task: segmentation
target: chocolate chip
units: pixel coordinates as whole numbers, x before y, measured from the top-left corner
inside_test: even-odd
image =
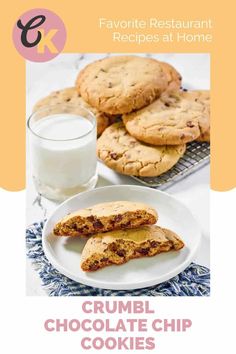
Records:
[[[125,228],[131,224],[131,222],[129,221],[125,223],[120,224],[122,225],[121,226],[122,229]]]
[[[105,262],[109,260],[108,259],[107,257],[103,257],[102,259],[101,257],[101,262]]]
[[[169,103],[165,103],[166,108],[167,107],[170,107],[170,104]]]
[[[89,270],[94,271],[98,269],[99,268],[98,263],[98,261],[95,265],[95,262],[89,266]]]
[[[122,215],[120,214],[116,215],[114,217],[114,222],[118,222],[122,220]]]
[[[184,87],[183,91],[186,92],[189,90],[185,88]]]
[[[151,241],[151,246],[152,248],[156,248],[158,246],[158,242],[156,241]]]
[[[153,224],[153,221],[150,219],[145,222],[148,224]]]
[[[88,215],[87,220],[91,222],[95,221],[95,217],[92,215],[90,216],[89,217]]]
[[[185,138],[185,134],[181,134],[180,139],[184,139]]]
[[[76,228],[76,231],[79,232],[83,232],[85,230],[82,228]]]
[[[109,247],[110,250],[114,252],[118,251],[117,250],[117,245],[115,244],[111,244]]]
[[[149,253],[150,248],[139,248],[135,250],[137,251],[137,252],[141,254],[146,255]]]
[[[108,83],[108,88],[112,88],[113,86],[111,82]]]
[[[188,121],[187,124],[187,126],[191,128],[195,126],[194,125],[192,121]]]
[[[65,102],[69,102],[71,99],[69,98],[65,100],[67,101]]]
[[[136,141],[132,141],[128,144],[131,146],[133,146],[137,145],[137,142]]]
[[[111,154],[110,152],[110,157],[115,160],[119,159],[118,158],[118,154],[112,152]]]
[[[101,221],[99,220],[97,220],[93,222],[93,225],[95,229],[99,229],[103,228],[103,225]]]
[[[121,249],[122,250],[118,250],[116,253],[117,255],[121,257],[125,257],[126,253],[126,251]]]
[[[106,72],[105,69],[102,68],[99,70],[105,73]]]

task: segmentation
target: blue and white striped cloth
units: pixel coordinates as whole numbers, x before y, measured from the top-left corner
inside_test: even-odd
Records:
[[[210,270],[203,266],[193,263],[181,273],[168,281],[151,287],[141,289],[124,291],[122,290],[107,290],[90,287],[76,282],[63,275],[50,264],[45,255],[42,246],[42,234],[43,222],[35,223],[26,229],[26,239],[27,255],[34,265],[41,279],[43,288],[46,289],[49,296],[210,296]]]

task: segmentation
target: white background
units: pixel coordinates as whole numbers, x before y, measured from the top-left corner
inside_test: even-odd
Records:
[[[33,105],[40,99],[52,91],[75,85],[74,84],[79,70],[92,61],[108,55],[109,54],[61,54],[54,60],[44,63],[39,63],[27,62],[26,69],[26,99],[27,117],[32,111]],[[194,260],[195,262],[209,267],[210,263],[209,254],[210,250],[209,219],[209,165],[208,165],[185,179],[168,188],[166,192],[171,193],[182,202],[186,204],[198,221],[202,230],[203,236],[201,246]],[[170,63],[180,72],[183,78],[183,87],[187,88],[202,89],[210,89],[210,54],[170,54],[139,54],[151,56]],[[56,203],[48,201],[44,198],[39,201],[38,197],[32,182],[30,161],[27,162],[27,225],[36,221],[40,221],[49,215],[56,206]],[[99,162],[98,167],[99,178],[97,187],[115,184],[141,184],[130,177],[118,174],[103,165]],[[41,288],[39,277],[32,267],[31,262],[27,260],[26,272],[27,270],[26,287],[27,295],[46,295],[45,291]]]

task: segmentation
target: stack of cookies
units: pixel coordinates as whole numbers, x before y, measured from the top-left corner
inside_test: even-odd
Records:
[[[174,67],[168,64],[151,58],[134,56],[112,56],[92,63],[86,66],[78,75],[75,87],[55,92],[37,103],[34,109],[38,109],[42,106],[59,102],[70,102],[75,105],[80,105],[92,111],[97,118],[98,134],[97,153],[99,158],[109,167],[122,174],[146,177],[155,177],[167,171],[174,166],[183,155],[186,149],[186,144],[192,141],[210,142],[210,98],[209,91],[187,91],[181,89],[181,76]]]
[[[81,261],[81,266],[82,270],[88,272],[97,270],[113,264],[119,265],[128,262],[130,259],[153,256],[163,252],[168,252],[172,250],[179,250],[184,247],[183,241],[173,232],[167,229],[154,225],[157,221],[158,217],[157,212],[151,207],[145,204],[141,203],[126,201],[115,201],[95,205],[88,208],[79,210],[66,216],[54,226],[54,236],[85,237],[89,238],[82,252]]]

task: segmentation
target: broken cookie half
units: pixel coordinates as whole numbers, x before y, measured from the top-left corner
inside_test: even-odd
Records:
[[[151,226],[144,226],[137,229],[121,230],[97,234],[89,238],[83,250],[81,260],[81,267],[83,271],[88,272],[97,270],[113,264],[122,264],[127,262],[131,259],[143,257],[149,257],[163,252],[167,252],[173,250],[179,250],[184,247],[183,241],[173,231],[153,225]]]
[[[158,218],[157,211],[146,204],[127,201],[115,201],[95,205],[89,208],[79,210],[66,216],[56,224],[53,231],[55,236],[89,236],[98,233],[124,229],[136,228],[143,225],[150,225],[155,224]]]

